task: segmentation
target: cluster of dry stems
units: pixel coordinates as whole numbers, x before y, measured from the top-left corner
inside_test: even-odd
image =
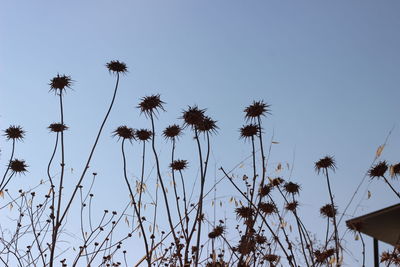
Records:
[[[219,168],[222,178],[209,186],[209,166],[212,136],[218,132],[217,122],[206,114],[206,110],[195,106],[190,106],[182,112],[181,123],[171,125],[157,133],[157,115],[164,110],[164,104],[159,95],[152,95],[141,98],[138,107],[149,121],[150,129],[134,129],[127,126],[119,126],[113,133],[121,143],[122,169],[120,173],[129,193],[126,206],[119,212],[105,210],[96,222],[91,215],[94,195],[93,188],[98,173],[89,174],[88,170],[104,127],[113,108],[119,86],[120,76],[127,71],[126,65],[119,61],[112,61],[106,64],[109,71],[117,77],[111,102],[101,123],[83,169],[69,195],[64,192],[65,178],[65,152],[64,133],[68,128],[64,121],[63,93],[72,85],[71,77],[59,74],[50,81],[50,87],[58,99],[60,110],[60,122],[50,124],[49,129],[55,136],[55,144],[47,168],[47,179],[29,191],[9,192],[7,187],[17,175],[26,173],[28,168],[26,162],[15,157],[16,144],[24,138],[25,132],[21,126],[11,126],[5,130],[5,138],[12,142],[11,154],[0,184],[1,204],[3,210],[7,207],[15,207],[16,212],[13,229],[1,229],[0,244],[0,263],[5,266],[125,266],[135,265],[161,266],[341,266],[344,261],[344,250],[339,232],[340,219],[331,184],[331,175],[336,169],[334,157],[327,156],[315,162],[315,171],[326,179],[328,197],[325,205],[320,208],[320,213],[326,220],[325,236],[319,241],[302,220],[299,209],[301,186],[293,181],[286,181],[281,177],[267,177],[269,152],[263,141],[263,118],[270,113],[270,106],[262,101],[255,101],[244,109],[245,125],[240,128],[240,136],[251,149],[251,170],[239,180],[231,171]],[[237,226],[232,228],[224,219],[212,218],[205,213],[205,200],[221,181],[227,181],[240,197],[234,210]],[[189,162],[176,156],[176,148],[179,144],[179,138],[183,131],[189,131],[194,139],[199,171],[199,184],[195,187],[197,199],[193,201],[185,172]],[[135,181],[128,177],[126,145],[135,140],[142,145],[141,177]],[[73,203],[79,203],[80,230],[81,237],[73,241],[73,245],[65,247],[61,237],[68,227],[67,218]],[[388,165],[383,161],[373,166],[369,172],[370,178],[382,178],[392,191],[400,198],[399,193],[385,174],[389,168],[392,179],[400,174],[400,164]],[[168,183],[163,171],[156,139],[159,135],[170,142],[170,160],[168,164],[172,180],[172,192],[168,192]],[[138,249],[125,244],[129,239],[136,238],[138,233],[143,244],[144,257],[135,264],[128,253]],[[145,165],[146,153],[151,153],[155,168],[156,184],[148,185],[145,179]],[[382,253],[382,261],[388,265],[393,264],[400,266],[399,251],[396,247],[393,251]],[[365,267],[365,245],[361,233],[363,222],[358,222],[347,226],[360,237],[362,244],[362,263]],[[149,193],[149,186],[153,187],[152,210],[145,210],[145,195]],[[122,230],[119,226],[123,220],[127,220],[129,212],[133,222],[129,230]],[[46,195],[35,194],[36,189],[49,186]],[[83,181],[90,181],[88,190],[83,185]],[[59,167],[53,160],[60,157]],[[72,256],[65,258],[65,250]],[[161,231],[159,225],[165,225]]]

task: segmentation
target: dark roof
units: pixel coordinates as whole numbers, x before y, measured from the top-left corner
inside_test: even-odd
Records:
[[[357,222],[361,221],[361,227],[360,232],[370,236],[376,239],[392,245],[400,244],[400,203],[392,206],[352,219],[346,222],[348,225]]]

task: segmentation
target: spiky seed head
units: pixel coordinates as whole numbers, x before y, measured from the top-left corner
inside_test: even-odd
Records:
[[[299,193],[300,189],[300,185],[296,183],[291,182],[287,182],[286,184],[285,182],[284,189],[287,193],[292,194],[294,195]]]
[[[241,219],[251,219],[255,212],[253,208],[244,206],[243,206],[235,209],[235,212],[238,218]]]
[[[317,172],[319,174],[321,170],[326,169],[324,170],[330,169],[334,171],[335,171],[336,167],[336,164],[334,158],[331,156],[325,156],[325,157],[316,162],[315,163],[315,169]]]
[[[28,170],[25,168],[29,167],[26,165],[24,160],[15,159],[10,162],[10,166],[9,166],[13,173],[23,174],[24,173]]]
[[[258,234],[255,236],[256,243],[259,244],[265,244],[267,242],[267,238],[265,236]]]
[[[154,94],[156,95],[153,95],[142,97],[140,102],[138,106],[137,106],[141,111],[141,113],[145,113],[144,114],[149,116],[153,114],[160,109],[164,111],[163,104],[165,104],[162,100],[161,102],[160,95],[158,94]]]
[[[245,114],[245,118],[248,120],[253,120],[261,116],[265,116],[266,114],[270,114],[270,105],[269,105],[265,103],[261,100],[262,101],[253,101],[253,103],[244,109]]]
[[[186,160],[182,160],[178,159],[179,160],[175,160],[170,164],[170,168],[175,171],[181,171],[187,168],[188,162]]]
[[[143,141],[147,141],[151,139],[152,135],[152,131],[145,129],[140,129],[135,131],[135,136],[138,140]]]
[[[211,239],[215,239],[216,237],[216,233],[215,235],[214,231],[212,231],[208,233],[208,237]]]
[[[215,230],[213,230],[217,237],[221,236],[224,232],[225,231],[225,227],[221,225],[217,226],[213,229]]]
[[[284,181],[285,180],[279,177],[277,177],[270,180],[270,185],[273,187],[277,187],[281,185]]]
[[[183,111],[182,119],[184,120],[184,125],[192,127],[194,129],[202,122],[204,117],[205,109],[200,109],[196,106],[192,106],[192,107],[189,106],[187,110]]]
[[[179,125],[175,124],[169,126],[164,129],[163,134],[164,138],[168,139],[172,139],[177,138],[181,135],[182,131],[181,127]]]
[[[204,116],[202,120],[197,124],[196,123],[196,127],[199,132],[208,133],[214,133],[217,131],[218,127],[216,124],[216,121],[207,116]]]
[[[396,246],[394,250],[392,249],[391,249],[388,251],[384,251],[381,255],[381,259],[380,261],[385,263],[387,267],[389,264],[396,267],[400,266],[400,246]]]
[[[107,63],[106,62],[106,66],[109,71],[109,72],[116,73],[125,73],[127,72],[127,68],[126,64],[117,60],[113,60]]]
[[[320,214],[325,217],[330,218],[331,218],[335,217],[337,213],[337,209],[331,204],[327,204],[320,208]]]
[[[250,139],[255,136],[259,133],[259,129],[258,125],[254,124],[249,124],[240,128],[240,138],[246,139]]]
[[[298,206],[298,202],[296,201],[292,201],[294,202],[290,202],[286,204],[285,208],[286,210],[294,212],[297,208]]]
[[[391,174],[392,178],[394,178],[400,175],[400,163],[398,163],[391,166]]]
[[[242,255],[247,255],[255,251],[256,247],[256,243],[253,236],[245,235],[244,234],[241,238],[241,239],[237,248],[237,251]]]
[[[135,138],[135,134],[133,129],[128,127],[124,125],[123,126],[119,126],[113,133],[113,136],[117,136],[119,140],[120,138],[124,139],[131,140]]]
[[[382,161],[378,163],[371,168],[368,173],[371,178],[379,177],[383,177],[388,168],[386,161]]]
[[[265,260],[271,263],[276,262],[278,262],[279,258],[279,256],[274,254],[266,254],[265,256],[264,254],[264,258],[263,256],[264,260]]]
[[[63,94],[61,93],[67,89],[65,88],[71,88],[72,82],[72,80],[70,76],[65,75],[61,75],[57,74],[57,76],[56,76],[50,80],[50,91],[54,91],[56,95],[57,94]]]
[[[7,140],[13,140],[18,141],[23,139],[25,135],[25,131],[23,130],[21,126],[10,125],[6,130],[4,130],[5,135],[4,133],[4,137],[5,136]]]
[[[62,132],[68,129],[68,128],[65,124],[59,123],[53,123],[49,125],[48,128],[51,132],[53,132],[57,133]]]
[[[221,225],[217,226],[208,234],[208,236],[209,238],[214,239],[220,237],[224,233],[225,229],[225,227]]]
[[[277,210],[276,205],[271,202],[261,202],[259,205],[259,207],[260,211],[261,211],[267,215],[273,214],[273,213],[277,212]]]
[[[264,197],[270,194],[272,188],[271,185],[263,185],[259,190],[259,195],[262,197]]]

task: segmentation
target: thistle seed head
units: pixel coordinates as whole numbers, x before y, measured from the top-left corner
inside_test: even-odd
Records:
[[[317,172],[319,174],[321,170],[326,169],[324,170],[330,169],[334,171],[335,171],[336,167],[336,164],[334,158],[330,156],[325,156],[325,157],[316,162],[315,163],[315,169]]]
[[[127,72],[127,68],[126,64],[117,60],[112,60],[106,64],[106,66],[110,73],[125,73]]]
[[[150,130],[144,129],[140,129],[135,131],[135,136],[138,140],[142,141],[146,141],[150,140],[152,136],[152,132]]]
[[[23,130],[21,126],[19,126],[11,125],[11,126],[7,128],[4,132],[5,133],[4,135],[8,141],[9,140],[12,139],[12,140],[19,141],[23,139],[25,135],[25,131]]]
[[[10,162],[10,166],[9,166],[13,173],[23,174],[24,173],[28,170],[25,168],[29,167],[26,165],[24,160],[15,159]]]
[[[68,128],[65,124],[57,123],[53,123],[49,125],[48,128],[51,132],[53,132],[57,133],[62,132],[68,129]]]
[[[131,140],[135,138],[135,134],[133,129],[128,127],[124,125],[123,126],[119,126],[113,133],[113,136],[117,136],[119,140],[121,137],[122,139],[126,139]]]
[[[173,124],[175,125],[171,125],[164,129],[163,134],[164,138],[168,139],[172,139],[177,138],[181,135],[182,131],[181,127],[179,125]]]
[[[61,95],[66,89],[67,88],[71,88],[72,82],[73,82],[70,76],[56,74],[58,75],[56,76],[50,80],[50,91],[54,91],[56,95],[57,93]]]
[[[149,116],[153,114],[160,109],[164,111],[163,104],[166,104],[162,101],[161,101],[159,93],[154,95],[146,96],[142,98],[141,97],[141,102],[139,103],[138,108],[140,108],[141,112]]]
[[[270,114],[270,105],[267,104],[262,101],[253,101],[253,103],[244,109],[245,114],[245,118],[248,120],[253,120],[261,116],[265,116],[266,114]]]
[[[371,168],[368,173],[371,178],[379,177],[383,177],[388,168],[386,161],[381,161]]]

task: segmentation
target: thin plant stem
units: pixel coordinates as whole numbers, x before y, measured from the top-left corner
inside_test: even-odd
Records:
[[[154,156],[156,163],[156,167],[158,179],[160,182],[161,187],[163,194],[165,204],[167,212],[168,220],[174,239],[175,245],[176,243],[176,248],[179,249],[179,240],[177,236],[176,235],[172,220],[172,218],[171,214],[168,200],[166,190],[161,174],[159,160],[155,145],[155,129],[153,113],[150,113],[151,124],[152,128],[152,148]],[[180,266],[183,266],[182,261],[183,260],[179,257]]]
[[[60,225],[61,224],[67,214],[68,211],[74,199],[79,187],[81,184],[85,176],[94,153],[101,135],[102,131],[111,111],[115,101],[116,95],[118,90],[119,80],[119,73],[117,73],[117,77],[114,91],[112,99],[109,107],[100,127],[96,137],[90,153],[84,168],[81,175],[69,200],[59,221]]]
[[[139,211],[137,203],[135,201],[134,194],[131,186],[127,176],[126,162],[126,158],[124,149],[125,137],[122,141],[121,149],[123,158],[123,168],[124,178],[128,188],[130,194],[132,199],[132,203],[134,207],[135,213],[137,214],[138,218],[139,225],[142,232],[145,245],[146,253],[146,255],[148,255],[147,259],[148,265],[150,267],[151,265],[151,256],[149,253],[149,248],[146,236],[146,234],[141,217],[139,215]]]
[[[397,196],[399,199],[400,197],[400,193],[395,190],[395,189],[388,180],[385,176],[381,176],[385,179],[384,180],[386,183],[390,188]]]
[[[336,218],[336,214],[334,214],[333,219],[334,233],[335,241],[335,245],[336,263],[338,267],[339,265],[339,260],[340,262],[339,253],[339,243],[337,225]],[[328,171],[327,168],[324,168],[325,171],[328,188],[330,198],[332,207],[334,210],[334,202],[333,195],[331,189]]]
[[[140,217],[141,210],[142,204],[142,195],[144,188],[143,182],[144,180],[145,159],[145,151],[146,144],[145,146],[145,141],[143,141],[142,154],[142,159],[141,176],[139,188],[139,198],[138,202],[139,216]]]
[[[3,176],[2,180],[0,184],[0,193],[4,189],[6,185],[3,186],[3,184],[5,180],[10,169],[12,158],[13,160],[15,149],[15,139],[13,139],[12,142],[12,149],[10,159],[9,158],[9,163]]]
[[[202,152],[197,129],[195,129],[195,137],[197,144],[199,156],[200,165],[201,183],[199,201],[199,207],[195,223],[197,222],[198,226],[197,233],[197,239],[195,257],[195,266],[198,266],[199,260],[200,243],[201,237],[201,228],[203,216],[202,212],[203,208],[203,198],[206,174],[208,162],[210,150],[210,143],[208,131],[206,134],[207,140],[207,150],[206,159],[204,163],[204,167],[203,168],[203,163]]]
[[[175,170],[172,169],[172,176],[174,193],[176,201],[176,205],[179,218],[181,225],[181,229],[186,241],[187,241],[187,235],[184,228],[182,217],[181,208],[180,210],[179,200],[177,192],[177,185],[175,177]],[[175,137],[172,141],[171,161],[172,164],[174,161],[175,143]]]
[[[365,267],[365,243],[361,233],[359,231],[358,233],[360,237],[360,239],[362,243],[362,267]]]
[[[64,134],[62,130],[61,133],[60,143],[61,147],[61,170],[59,187],[58,192],[57,208],[56,213],[55,224],[53,228],[52,236],[52,240],[50,252],[50,267],[54,266],[53,265],[55,249],[57,240],[58,230],[61,224],[60,223],[61,206],[62,196],[63,184],[65,169],[65,153],[64,138]],[[61,125],[64,125],[64,113],[63,106],[62,91],[60,91],[59,94],[60,116]],[[53,190],[54,192],[54,187]]]

